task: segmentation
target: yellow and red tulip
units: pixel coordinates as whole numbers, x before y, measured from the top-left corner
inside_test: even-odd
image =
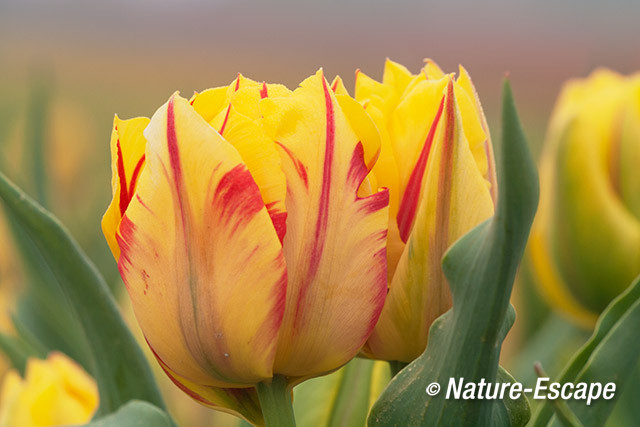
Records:
[[[582,325],[593,326],[598,315],[614,297],[623,291],[640,272],[640,174],[637,169],[640,158],[640,74],[625,77],[603,68],[585,79],[576,79],[566,84],[556,106],[550,125],[540,167],[541,185],[540,207],[532,229],[529,245],[529,261],[535,278],[542,292],[553,306]]]
[[[28,360],[24,379],[15,371],[9,371],[4,378],[0,398],[0,426],[39,427],[85,424],[89,422],[98,406],[98,391],[95,381],[79,366],[66,356],[60,353],[51,353],[45,361],[33,358]]]
[[[367,191],[360,189],[380,146],[375,127],[358,103],[334,94],[320,70],[292,92],[279,85],[260,84],[240,76],[228,87],[211,89],[195,95],[190,102],[175,93],[150,119],[115,120],[112,136],[113,200],[103,218],[103,229],[130,295],[138,322],[158,361],[178,386],[204,404],[239,414],[258,425],[262,422],[254,386],[277,375],[286,376],[291,383],[336,370],[356,355],[372,331],[382,309],[386,293],[386,248],[388,191]]]
[[[381,83],[357,71],[355,96],[365,107],[381,132],[381,156],[371,172],[376,185],[390,188],[389,236],[388,241],[389,294],[379,321],[365,347],[365,353],[371,357],[409,363],[425,350],[430,324],[451,307],[451,294],[441,268],[441,260],[445,252],[454,241],[493,214],[496,191],[495,169],[490,135],[481,106],[468,74],[461,66],[459,78],[444,73],[429,59],[419,75],[413,75],[403,66],[388,60]]]

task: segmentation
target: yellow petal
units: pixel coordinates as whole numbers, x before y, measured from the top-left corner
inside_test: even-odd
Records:
[[[424,192],[421,198],[417,218],[395,273],[381,317],[367,344],[366,353],[380,359],[410,362],[425,350],[429,326],[433,321],[451,307],[451,298],[448,286],[441,269],[441,259],[448,247],[461,236],[493,214],[494,205],[484,179],[476,164],[463,131],[455,96],[453,82],[449,81],[447,92],[442,104],[441,118],[437,121],[431,154],[427,161]]]
[[[283,314],[286,283],[286,272],[280,243],[257,186],[236,150],[196,113],[185,99],[175,95],[155,113],[145,132],[147,142],[147,165],[138,182],[138,187],[118,231],[118,241],[121,251],[118,266],[131,298],[137,319],[148,341],[162,360],[177,374],[197,384],[219,386],[252,384],[271,377],[277,335]]]
[[[425,64],[423,71],[426,76],[428,80],[438,80],[446,76],[445,74],[439,66],[431,58],[427,58],[424,60]]]
[[[349,95],[348,90],[347,90],[341,77],[340,76],[336,76],[332,82],[331,84],[331,88],[336,95]]]
[[[459,67],[459,76],[456,83],[462,87],[475,104],[476,113],[480,119],[482,128],[486,137],[483,146],[486,165],[486,170],[483,174],[489,185],[493,201],[495,206],[497,199],[497,182],[495,160],[490,132],[488,124],[476,90],[466,69],[461,64]],[[483,159],[476,154],[474,154],[477,163],[482,165]],[[481,169],[484,171],[484,167]]]
[[[98,406],[98,391],[95,381],[74,362],[60,353],[52,353],[45,361],[33,358],[28,359],[24,380],[14,371],[10,371],[6,376],[3,382],[0,412],[0,426],[22,426],[27,427],[69,425],[79,425],[89,422]]]
[[[385,62],[383,77],[382,83],[393,88],[395,92],[398,96],[402,95],[405,91],[407,87],[413,81],[415,76],[404,66],[387,58]]]
[[[288,272],[287,305],[279,339],[274,372],[294,377],[319,375],[343,365],[357,353],[371,331],[381,309],[386,293],[386,276],[385,249],[388,195],[386,189],[366,198],[357,198],[357,192],[367,173],[363,148],[321,71],[305,80],[290,98],[266,99],[261,102],[266,126],[278,143],[287,181],[287,233],[283,244]]]
[[[209,122],[221,112],[228,104],[228,99],[227,95],[228,91],[228,87],[220,87],[216,88],[208,89],[200,93],[195,93],[190,100],[190,103],[196,112],[202,116],[205,121]]]
[[[148,118],[142,117],[126,120],[122,120],[115,116],[111,138],[112,178],[112,200],[102,219],[102,229],[108,244],[115,258],[119,258],[120,250],[116,241],[116,232],[123,216],[134,194],[138,179],[145,163],[145,154],[146,141],[142,132],[149,122]]]

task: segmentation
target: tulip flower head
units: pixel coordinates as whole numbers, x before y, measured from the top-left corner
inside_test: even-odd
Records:
[[[450,245],[471,229],[493,215],[497,191],[492,146],[486,119],[468,73],[461,66],[459,78],[443,73],[434,62],[427,60],[420,74],[412,75],[405,67],[388,60],[385,66],[383,81],[378,82],[360,72],[356,73],[355,98],[363,104],[380,131],[382,143],[379,159],[371,172],[376,185],[390,188],[390,206],[388,248],[389,292],[381,317],[365,348],[365,353],[371,357],[393,361],[409,362],[424,352],[431,323],[452,306],[451,295],[441,267],[442,257]]]
[[[351,98],[334,94],[320,70],[292,92],[280,85],[260,84],[240,76],[230,85],[198,93],[189,101],[175,94],[149,119],[115,120],[112,136],[113,200],[103,218],[103,231],[114,255],[145,338],[165,371],[185,392],[206,405],[238,414],[257,425],[262,423],[254,386],[277,375],[286,376],[291,383],[335,370],[355,356],[369,336],[381,312],[386,293],[385,245],[387,232],[388,191],[360,191],[380,145],[377,131],[362,107]]]
[[[9,371],[4,378],[0,398],[0,426],[41,427],[84,424],[89,422],[98,406],[98,391],[94,380],[80,367],[66,356],[60,353],[51,353],[45,361],[33,358],[28,360],[24,379],[15,371]]]
[[[576,79],[566,84],[554,110],[541,160],[541,197],[539,210],[532,229],[528,254],[534,277],[544,295],[554,307],[582,325],[593,326],[599,314],[614,297],[623,291],[640,272],[640,173],[637,166],[640,159],[640,74],[626,77],[607,70],[598,70],[586,79]]]

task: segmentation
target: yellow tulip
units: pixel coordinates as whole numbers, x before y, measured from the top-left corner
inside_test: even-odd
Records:
[[[98,406],[99,400],[97,387],[93,379],[73,361],[61,353],[51,353],[45,361],[33,358],[28,360],[24,379],[15,371],[8,372],[4,378],[0,398],[0,425],[10,427],[40,427],[85,424],[90,421]]]
[[[240,76],[228,87],[214,88],[195,95],[189,102],[175,93],[150,119],[115,120],[112,136],[113,200],[103,219],[103,229],[131,298],[135,313],[146,339],[166,373],[189,395],[209,406],[239,414],[256,425],[262,422],[254,385],[284,375],[291,384],[335,370],[355,356],[369,336],[382,309],[386,292],[385,244],[387,229],[388,191],[358,192],[379,149],[379,137],[369,117],[355,100],[334,94],[320,71],[292,92],[280,85],[260,84]]]
[[[374,184],[390,189],[390,205],[388,251],[389,293],[380,319],[363,352],[373,358],[410,363],[426,349],[429,328],[434,320],[449,309],[452,303],[449,288],[441,268],[442,257],[452,243],[481,222],[492,216],[497,192],[491,139],[483,112],[468,73],[461,66],[459,78],[443,73],[434,62],[427,60],[420,74],[414,76],[403,66],[387,60],[382,83],[378,82],[360,72],[356,73],[355,98],[363,104],[381,132],[381,154],[372,172]]]
[[[566,84],[555,107],[541,160],[541,197],[539,210],[530,237],[528,256],[534,277],[542,292],[552,305],[582,325],[593,326],[598,315],[614,297],[624,290],[640,272],[640,173],[638,169],[640,158],[640,73],[628,78],[605,69],[595,71],[589,78],[572,80]]]

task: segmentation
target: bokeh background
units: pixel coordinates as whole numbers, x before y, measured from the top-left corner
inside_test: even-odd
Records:
[[[275,0],[260,2],[241,0],[142,0],[138,1],[0,0],[0,168],[60,217],[117,291],[121,287],[115,266],[100,231],[100,218],[110,199],[110,167],[109,140],[113,115],[128,118],[140,115],[149,116],[177,89],[186,97],[196,90],[228,84],[239,71],[253,79],[284,83],[291,88],[322,66],[329,77],[339,73],[351,90],[357,68],[380,80],[385,56],[402,63],[417,73],[425,57],[433,58],[446,71],[455,71],[460,62],[470,71],[492,128],[497,129],[502,79],[509,72],[519,110],[534,153],[538,155],[553,105],[562,83],[573,76],[585,76],[596,67],[605,66],[626,74],[640,68],[640,2],[631,0],[599,1],[594,0],[482,1],[347,0],[313,1]],[[560,319],[545,324],[554,333],[543,339],[527,339],[541,327],[546,312],[524,283],[516,288],[516,307],[532,319],[528,325],[521,315],[507,343],[506,356],[514,371],[530,372],[531,360],[545,357],[545,348],[575,341],[566,351],[567,356],[585,337]],[[5,311],[11,310],[12,293],[22,285],[21,269],[6,224],[0,220],[0,327],[10,328]],[[185,399],[176,410],[178,419],[191,426],[200,415],[196,405]],[[526,341],[531,349],[525,356],[518,354]]]

